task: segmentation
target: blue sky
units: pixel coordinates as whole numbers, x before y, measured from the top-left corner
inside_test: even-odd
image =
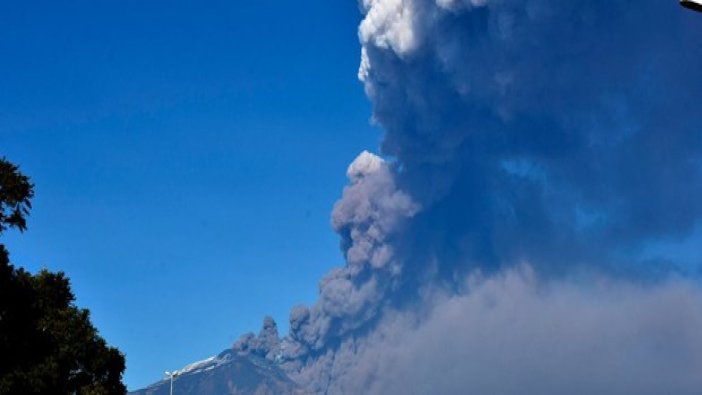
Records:
[[[346,165],[363,149],[376,149],[380,133],[369,124],[370,106],[356,77],[359,59],[357,27],[361,17],[356,2],[311,0],[302,4],[290,1],[262,2],[227,1],[195,2],[137,1],[3,2],[0,7],[0,154],[18,165],[36,183],[36,195],[27,233],[4,235],[14,263],[35,271],[43,267],[68,273],[80,305],[91,309],[93,322],[110,344],[118,347],[127,357],[126,383],[132,390],[158,380],[162,372],[214,354],[227,347],[245,331],[258,331],[263,316],[271,313],[285,332],[289,307],[315,301],[318,279],[331,267],[342,264],[338,238],[329,228],[329,213],[345,182]]]

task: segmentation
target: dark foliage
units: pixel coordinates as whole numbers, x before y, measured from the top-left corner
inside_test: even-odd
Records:
[[[88,394],[93,395],[124,394],[127,390],[120,380],[125,367],[124,356],[116,349],[108,346],[91,323],[88,310],[78,308],[74,303],[75,298],[70,288],[69,279],[62,273],[54,273],[44,270],[34,275],[10,264],[9,253],[4,245],[0,243],[0,394]],[[25,229],[34,188],[28,178],[21,174],[17,167],[4,159],[0,159],[0,234],[9,228]]]
[[[31,202],[30,200],[33,196],[33,187],[28,178],[20,173],[18,167],[8,161],[4,158],[0,158],[0,234],[9,227],[15,227],[22,231],[26,230],[26,223],[25,216],[29,214],[29,209],[31,209]]]

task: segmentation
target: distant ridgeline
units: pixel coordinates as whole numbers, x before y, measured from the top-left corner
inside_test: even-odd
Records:
[[[174,381],[174,393],[180,395],[201,395],[206,394],[229,395],[249,394],[274,395],[282,395],[303,394],[302,390],[286,375],[277,363],[258,353],[256,343],[278,339],[276,324],[271,318],[267,317],[264,322],[264,328],[257,338],[252,334],[245,336],[230,349],[224,351],[218,355],[189,365],[175,372]],[[146,388],[129,393],[131,395],[170,395],[170,378],[166,378]]]

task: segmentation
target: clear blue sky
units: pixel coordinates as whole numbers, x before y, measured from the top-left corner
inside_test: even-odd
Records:
[[[319,276],[342,262],[336,236],[329,227],[329,213],[345,182],[345,167],[362,149],[376,149],[380,133],[369,125],[370,106],[356,77],[360,51],[356,31],[360,15],[355,1],[295,1],[85,1],[0,2],[0,154],[19,165],[36,183],[34,207],[26,234],[10,233],[3,238],[15,263],[34,271],[44,267],[69,274],[79,305],[91,309],[93,321],[107,341],[127,354],[126,382],[131,390],[160,379],[162,372],[220,352],[246,331],[258,331],[263,315],[272,314],[285,332],[289,307],[315,300]]]

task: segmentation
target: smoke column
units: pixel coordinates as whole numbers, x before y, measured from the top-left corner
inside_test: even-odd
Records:
[[[308,393],[581,394],[699,393],[702,388],[702,265],[700,219],[702,215],[702,71],[702,18],[679,8],[675,1],[625,0],[361,0],[364,17],[359,29],[362,52],[359,76],[373,105],[373,119],[385,132],[381,151],[389,160],[364,151],[348,168],[349,184],[332,212],[332,226],[339,235],[347,264],[321,279],[319,300],[313,306],[292,309],[289,334],[281,340],[267,332],[244,338],[234,347],[242,352],[255,352],[277,361]]]

